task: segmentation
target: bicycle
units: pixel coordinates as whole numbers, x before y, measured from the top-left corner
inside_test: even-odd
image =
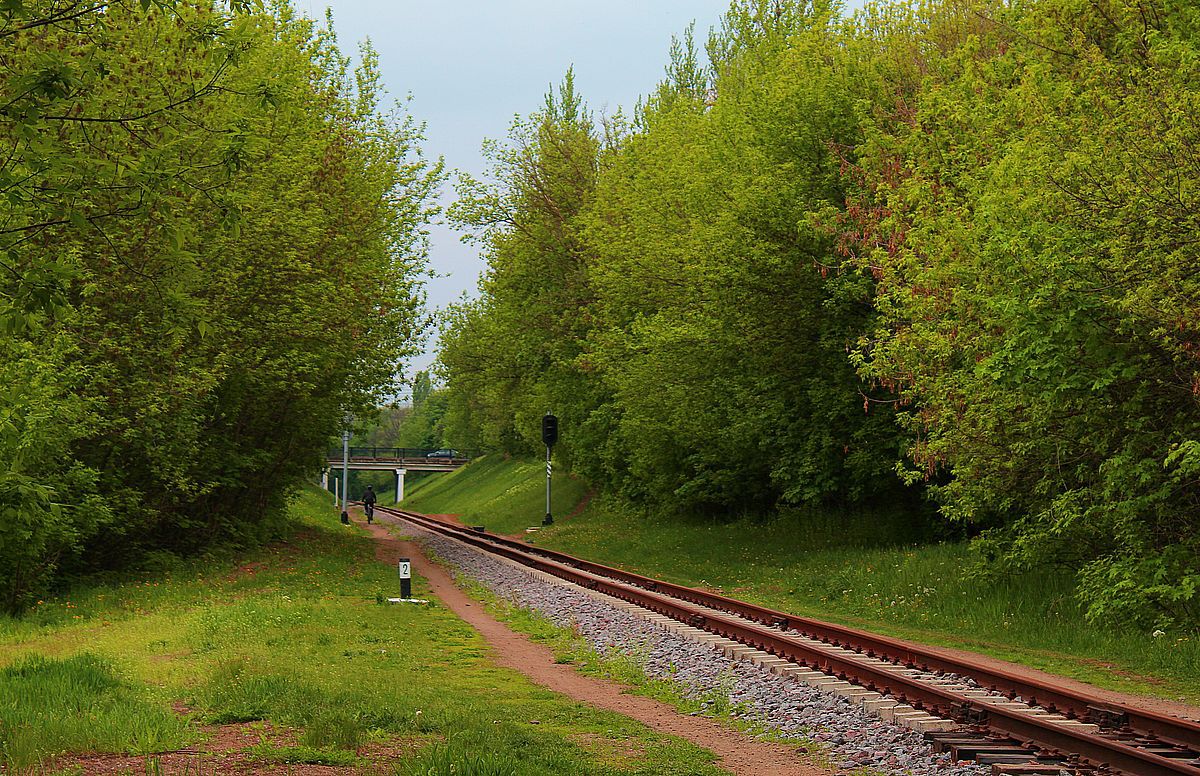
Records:
[[[373,523],[374,502],[365,502],[364,505],[364,511],[366,516],[367,522],[369,525]]]

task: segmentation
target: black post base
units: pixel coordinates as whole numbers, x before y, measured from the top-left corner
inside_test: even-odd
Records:
[[[411,584],[411,579],[401,579],[401,599],[412,599]]]
[[[344,511],[341,514],[341,522],[345,525],[349,525],[350,523],[348,512]]]
[[[549,525],[553,524],[554,520],[550,513],[547,513],[542,522],[543,525]]]

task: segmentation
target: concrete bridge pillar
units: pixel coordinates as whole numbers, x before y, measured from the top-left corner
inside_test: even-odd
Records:
[[[329,490],[329,469],[322,469],[321,474],[321,487],[326,490]]]
[[[397,505],[404,499],[404,483],[405,481],[406,469],[400,468],[394,469],[396,476],[396,497],[395,501]]]

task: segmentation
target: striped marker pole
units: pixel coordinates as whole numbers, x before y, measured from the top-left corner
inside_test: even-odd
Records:
[[[542,435],[543,441],[546,446],[546,513],[542,525],[551,525],[553,521],[551,510],[551,480],[552,476],[551,449],[558,439],[558,420],[556,416],[548,412],[542,417]]]
[[[546,451],[546,513],[543,521],[543,525],[550,525],[554,522],[551,512],[551,484],[552,476],[551,447],[547,444]]]

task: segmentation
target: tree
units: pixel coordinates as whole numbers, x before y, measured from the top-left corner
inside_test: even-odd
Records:
[[[915,436],[909,452],[915,477],[953,474],[936,492],[951,517],[1006,526],[980,546],[1005,569],[1059,564],[1080,574],[1080,594],[1092,618],[1157,626],[1199,621],[1195,468],[1189,451],[1198,431],[1193,347],[1196,295],[1189,268],[1195,265],[1193,185],[1199,171],[1189,160],[1194,134],[1196,15],[1171,3],[1046,0],[1031,4],[944,4],[927,17],[925,38],[943,43],[916,100],[878,123],[863,155],[866,194],[858,211],[859,256],[880,278],[881,327],[858,349],[864,376],[898,390],[912,408],[903,417]]]
[[[587,256],[578,221],[594,189],[599,142],[590,116],[575,89],[573,73],[568,71],[558,91],[547,94],[543,111],[513,125],[507,147],[491,142],[484,147],[494,161],[490,185],[463,177],[451,214],[484,248],[489,267],[481,283],[481,300],[454,306],[447,314],[439,360],[449,388],[449,418],[470,418],[483,445],[525,453],[540,445],[540,417],[552,408],[562,416],[564,425],[577,427],[590,408],[593,387],[577,362],[588,327],[586,310],[592,299],[587,273]],[[563,455],[587,446],[586,439],[564,439]]]
[[[364,48],[362,66],[352,74],[330,35],[281,4],[269,13],[239,5],[235,16],[206,3],[44,3],[8,4],[0,31],[0,103],[10,121],[0,124],[0,143],[12,150],[0,170],[0,182],[9,203],[0,232],[7,273],[0,283],[4,368],[28,387],[0,396],[0,417],[9,418],[0,448],[0,497],[20,539],[0,552],[8,606],[12,609],[60,564],[80,569],[134,562],[142,549],[188,550],[215,541],[254,542],[271,534],[289,492],[315,464],[346,411],[361,411],[392,390],[398,359],[414,352],[423,316],[419,312],[431,194],[442,173],[420,155],[420,128],[401,113],[380,111],[375,55]]]
[[[611,471],[630,495],[649,494],[676,508],[768,509],[779,503],[861,500],[869,493],[895,493],[897,483],[888,474],[899,444],[888,408],[862,413],[864,386],[846,361],[846,350],[870,324],[870,277],[844,266],[829,235],[813,222],[818,214],[844,200],[841,151],[857,143],[856,106],[868,94],[854,61],[838,52],[836,17],[802,3],[737,4],[708,46],[716,74],[711,89],[692,86],[696,79],[671,75],[694,70],[687,46],[678,46],[668,78],[642,118],[642,130],[629,139],[605,169],[589,222],[601,329],[591,355],[615,390],[621,452],[628,469]]]

